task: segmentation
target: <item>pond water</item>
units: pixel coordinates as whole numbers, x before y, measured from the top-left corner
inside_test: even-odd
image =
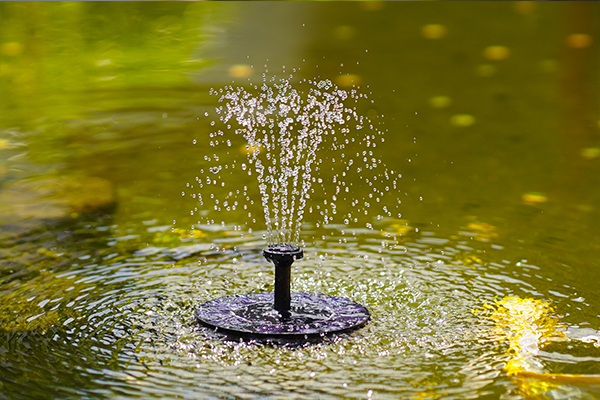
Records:
[[[0,14],[0,398],[394,398],[600,398],[600,225],[599,4],[595,2],[492,2],[244,3],[230,2],[200,3],[2,2]],[[189,188],[219,159],[240,163],[247,159],[246,144],[217,118],[218,97],[209,93],[229,85],[251,91],[273,76],[286,77],[292,72],[294,82],[329,80],[341,90],[365,94],[354,110],[386,138],[374,151],[386,168],[403,175],[383,199],[395,213],[370,212],[357,223],[322,220],[317,212],[305,214],[297,241],[303,244],[304,258],[293,263],[292,290],[347,297],[368,307],[371,323],[357,331],[308,343],[248,342],[215,333],[198,325],[192,316],[198,304],[223,295],[273,290],[273,267],[260,254],[269,241],[257,181],[245,174],[231,174],[224,186]],[[226,198],[231,187],[248,187],[248,207],[219,213],[191,196]],[[335,191],[330,160],[322,164],[318,186],[328,193]],[[352,177],[352,198],[367,198],[373,190],[365,181]],[[210,135],[221,128],[233,146],[210,146]],[[339,205],[340,216],[355,205]]]

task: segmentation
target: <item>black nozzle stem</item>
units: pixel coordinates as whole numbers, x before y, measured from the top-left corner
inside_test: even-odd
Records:
[[[270,245],[263,250],[263,255],[268,261],[273,262],[275,269],[274,296],[274,309],[284,316],[288,316],[291,308],[291,266],[295,260],[303,257],[303,250],[295,245],[282,243],[284,244],[280,244]]]

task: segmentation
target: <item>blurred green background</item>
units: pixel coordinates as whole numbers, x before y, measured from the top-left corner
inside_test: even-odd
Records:
[[[179,196],[182,185],[193,180],[202,157],[189,142],[206,134],[211,128],[200,117],[214,106],[207,90],[234,82],[239,85],[261,82],[263,74],[279,74],[296,68],[296,78],[330,78],[342,88],[358,85],[373,101],[372,108],[359,110],[381,125],[389,140],[382,158],[406,177],[401,190],[407,194],[405,217],[453,229],[473,215],[504,226],[508,236],[534,236],[551,231],[597,235],[600,178],[598,20],[598,5],[592,2],[481,2],[460,4],[452,2],[259,3],[134,3],[71,2],[43,3],[2,2],[1,7],[0,49],[1,117],[3,157],[0,167],[1,180],[11,180],[38,168],[80,172],[110,180],[120,192],[120,205],[130,216],[155,214],[166,220],[185,218],[188,200]],[[24,149],[28,157],[6,161]],[[596,241],[588,244],[597,252]]]

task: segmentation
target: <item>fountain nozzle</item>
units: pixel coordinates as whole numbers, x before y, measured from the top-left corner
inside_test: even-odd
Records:
[[[274,264],[275,268],[274,299],[273,308],[280,313],[283,317],[289,316],[291,305],[291,265],[295,260],[303,258],[303,250],[298,246],[291,244],[282,243],[270,245],[263,250],[263,255],[266,259]]]

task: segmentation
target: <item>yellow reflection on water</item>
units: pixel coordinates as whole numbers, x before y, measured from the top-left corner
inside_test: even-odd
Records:
[[[546,345],[552,342],[567,341],[571,340],[565,333],[565,328],[560,322],[560,318],[548,301],[527,298],[523,299],[515,296],[508,296],[492,304],[486,304],[474,313],[480,314],[492,324],[490,331],[491,339],[501,342],[508,342],[509,348],[507,352],[508,360],[503,369],[518,385],[522,393],[529,398],[544,398],[549,391],[559,388],[563,385],[574,385],[582,387],[597,387],[600,383],[600,375],[551,374],[545,371],[541,362],[537,357],[540,350]]]

